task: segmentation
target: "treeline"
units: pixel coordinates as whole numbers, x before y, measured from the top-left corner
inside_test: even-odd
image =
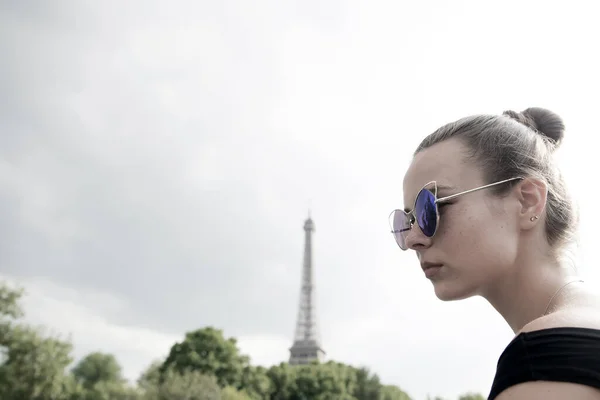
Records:
[[[241,353],[234,338],[225,338],[220,330],[209,327],[187,333],[182,341],[173,345],[166,359],[154,362],[141,375],[135,384],[126,381],[114,355],[99,352],[91,353],[73,365],[72,346],[69,340],[45,334],[42,328],[36,328],[22,322],[23,312],[19,302],[23,292],[0,281],[0,399],[7,400],[310,400],[411,400],[410,396],[395,386],[382,384],[377,375],[364,368],[358,368],[333,361],[303,366],[291,366],[285,363],[267,368],[251,365],[249,358]],[[458,400],[483,400],[481,395],[465,394]]]

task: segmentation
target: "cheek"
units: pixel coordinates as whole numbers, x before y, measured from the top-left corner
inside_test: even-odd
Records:
[[[447,249],[446,250],[463,257],[467,257],[474,253],[479,253],[478,249],[482,248],[482,242],[489,241],[490,230],[489,221],[474,208],[462,208],[456,207],[452,210],[448,210],[440,219],[439,236],[439,244]]]
[[[482,271],[488,268],[496,268],[498,264],[504,264],[511,261],[515,249],[510,225],[505,216],[491,214],[486,207],[465,207],[447,212],[440,220],[440,236],[438,244],[444,253],[450,256],[458,265],[462,265],[468,269],[475,268]]]
[[[439,241],[444,243],[449,242],[455,243],[456,241],[468,239],[470,231],[471,233],[475,224],[473,216],[468,214],[466,209],[458,207],[458,205],[454,205],[452,209],[447,209],[440,217],[440,224],[438,230],[439,234]]]

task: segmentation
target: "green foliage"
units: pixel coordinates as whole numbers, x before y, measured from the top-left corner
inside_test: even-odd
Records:
[[[271,400],[295,399],[311,399],[316,398],[320,399],[377,400],[410,400],[409,396],[396,386],[382,386],[377,375],[371,375],[366,368],[356,368],[343,364],[331,361],[323,364],[300,366],[291,366],[285,363],[270,368],[267,373],[272,385]]]
[[[356,372],[356,389],[353,393],[354,397],[360,400],[378,400],[380,396],[381,384],[378,375],[371,375],[367,368],[359,368]]]
[[[458,400],[485,400],[485,399],[481,394],[475,393],[467,393],[462,395],[461,395]]]
[[[249,400],[253,399],[251,397],[247,395],[245,391],[239,391],[231,387],[226,387],[221,390],[221,400]]]
[[[380,400],[411,400],[410,396],[397,387],[390,385],[384,385],[381,390],[381,395]]]
[[[0,287],[0,313],[2,330],[0,337],[0,347],[3,351],[0,367],[0,399],[66,399],[65,389],[71,384],[65,374],[64,370],[72,361],[70,354],[72,347],[70,343],[53,337],[45,337],[39,329],[16,323],[16,319],[23,315],[18,301],[22,295],[22,290],[11,288],[3,283]]]
[[[52,398],[60,397],[67,382],[64,370],[72,360],[69,355],[72,344],[53,337],[45,337],[36,329],[25,326],[17,325],[12,328],[9,333],[0,339],[1,344],[5,349],[4,361],[0,367],[0,399],[13,398],[42,399],[47,395]]]
[[[348,388],[346,376],[348,367],[334,362],[329,362],[324,364],[306,365],[295,367],[296,371],[296,379],[295,386],[297,398],[316,398],[320,397],[329,398],[352,398],[352,388]]]
[[[109,386],[113,383],[121,384],[123,380],[121,373],[121,368],[116,359],[112,354],[107,354],[95,352],[88,355],[84,358],[73,368],[72,373],[78,382],[86,389],[90,389],[100,383],[103,383]]]
[[[139,390],[128,386],[122,382],[118,381],[100,381],[90,387],[82,389],[79,393],[71,398],[71,400],[141,400],[142,398]]]
[[[20,318],[23,314],[22,310],[18,302],[22,296],[24,292],[22,288],[11,288],[5,283],[0,285],[0,320],[4,321],[6,319],[16,319]]]
[[[171,368],[162,370],[161,379],[160,384],[145,388],[143,400],[221,400],[221,390],[214,376],[207,376],[197,371],[186,371],[181,373]]]
[[[140,389],[145,390],[149,390],[153,387],[158,386],[160,383],[161,374],[160,370],[163,363],[162,361],[154,361],[142,372],[137,382]]]
[[[218,383],[221,387],[230,386],[237,388],[241,387],[244,370],[249,364],[249,358],[240,354],[237,345],[236,339],[232,338],[225,339],[221,330],[208,327],[185,334],[185,338],[181,343],[177,343],[172,347],[168,356],[160,370],[162,375],[166,369],[172,368],[179,373],[191,370],[216,377]]]
[[[12,288],[5,284],[0,284],[0,346],[2,351],[0,355],[0,363],[7,357],[6,353],[7,351],[5,342],[8,340],[7,338],[10,334],[11,327],[15,320],[21,317],[23,314],[22,310],[18,302],[23,294],[23,289],[19,288]]]
[[[265,368],[260,366],[256,367],[248,365],[244,369],[242,373],[241,383],[240,387],[243,388],[249,399],[253,399],[260,400],[269,398],[272,389],[272,385]]]
[[[290,399],[296,391],[296,369],[286,363],[282,363],[272,367],[267,371],[267,375],[271,383],[271,400],[279,400]]]

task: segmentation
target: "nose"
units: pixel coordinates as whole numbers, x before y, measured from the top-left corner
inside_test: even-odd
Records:
[[[405,240],[407,248],[417,251],[418,250],[430,247],[432,242],[432,238],[428,237],[424,234],[420,228],[417,223],[414,223],[412,227],[408,233]]]

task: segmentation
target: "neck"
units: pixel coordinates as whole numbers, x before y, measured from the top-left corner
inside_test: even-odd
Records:
[[[560,294],[553,298],[556,293],[567,283],[575,279],[572,275],[568,275],[568,270],[556,262],[547,261],[534,263],[533,260],[524,260],[516,265],[515,272],[506,277],[498,280],[481,295],[502,315],[516,335],[525,325],[536,319],[543,316],[551,300],[555,305],[559,300]]]

